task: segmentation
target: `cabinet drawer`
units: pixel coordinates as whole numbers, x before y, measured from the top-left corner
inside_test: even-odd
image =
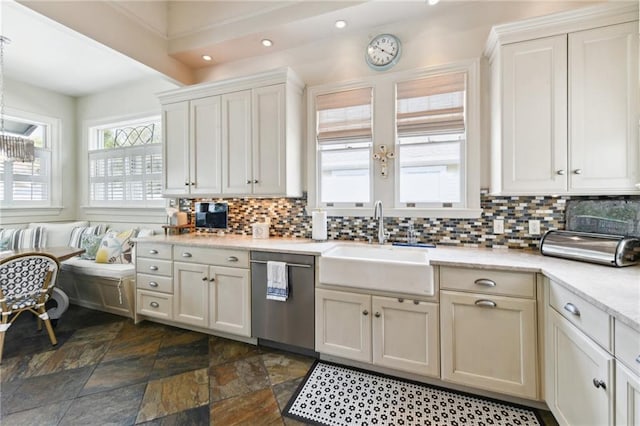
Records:
[[[639,332],[624,324],[616,320],[615,325],[615,357],[622,362],[628,367],[632,369],[635,373],[640,375],[640,332]]]
[[[170,320],[173,316],[172,312],[173,300],[173,296],[168,294],[152,292],[143,290],[137,290],[137,302],[136,304],[138,313],[143,315]]]
[[[604,348],[611,353],[613,352],[612,341],[612,319],[608,314],[594,306],[580,297],[561,286],[552,282],[549,295],[550,305],[558,312]]]
[[[172,245],[168,244],[148,243],[141,242],[136,244],[136,256],[143,258],[151,258],[167,260],[172,260]]]
[[[191,262],[212,265],[245,268],[249,268],[249,251],[210,248],[187,246],[174,246],[173,250],[174,260],[182,262]]]
[[[533,298],[535,297],[535,289],[536,279],[534,273],[492,270],[485,270],[461,268],[444,267],[440,267],[440,288],[447,289],[488,294]]]
[[[166,276],[171,277],[172,275],[172,262],[167,260],[160,260],[143,258],[139,258],[136,262],[136,272],[154,275]]]
[[[173,294],[173,279],[170,277],[157,276],[139,273],[137,275],[136,286],[138,289],[161,292],[166,293]]]

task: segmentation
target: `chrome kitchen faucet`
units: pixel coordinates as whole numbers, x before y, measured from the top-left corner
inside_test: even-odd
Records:
[[[374,214],[373,219],[378,221],[378,241],[380,245],[384,244],[389,234],[384,231],[383,214],[383,209],[382,200],[377,200],[374,205]]]

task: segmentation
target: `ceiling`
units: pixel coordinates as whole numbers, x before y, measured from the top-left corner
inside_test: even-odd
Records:
[[[269,0],[145,1],[104,0],[100,1],[0,0],[1,33],[13,40],[5,49],[5,76],[72,96],[82,96],[151,76],[163,75],[175,81],[187,84],[195,83],[195,72],[199,69],[302,46],[320,40],[338,40],[341,35],[382,28],[391,23],[398,25],[407,20],[423,19],[427,22],[445,14],[459,14],[465,24],[473,25],[474,17],[469,8],[470,3],[499,7],[501,2],[482,0],[444,0],[432,7],[424,0],[297,0],[273,1]],[[531,16],[588,5],[590,1],[535,0],[520,2]],[[340,30],[333,25],[337,19],[348,20],[347,28]],[[262,47],[260,40],[270,38],[274,44],[269,48]],[[212,55],[214,61],[204,62],[202,54]]]

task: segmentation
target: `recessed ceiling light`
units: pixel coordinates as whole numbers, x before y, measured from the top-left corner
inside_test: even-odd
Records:
[[[212,59],[213,58],[209,55],[202,55],[202,59],[206,61],[211,61]]]
[[[271,40],[267,39],[263,39],[261,42],[263,46],[267,47],[271,47],[273,44],[273,42]]]
[[[427,0],[429,5],[433,6],[434,5],[438,4],[440,0]]]
[[[347,22],[344,20],[337,20],[335,23],[335,27],[339,29],[342,29],[346,27],[347,26]]]

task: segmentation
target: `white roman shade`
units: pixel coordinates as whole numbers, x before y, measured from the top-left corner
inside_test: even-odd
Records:
[[[465,116],[464,112],[466,77],[465,73],[455,73],[402,82],[397,84],[397,131],[399,137],[419,135],[438,135],[464,132],[465,126]]]
[[[372,88],[361,88],[320,95],[316,97],[317,123],[317,136],[318,144],[322,145],[369,140],[372,138]]]

